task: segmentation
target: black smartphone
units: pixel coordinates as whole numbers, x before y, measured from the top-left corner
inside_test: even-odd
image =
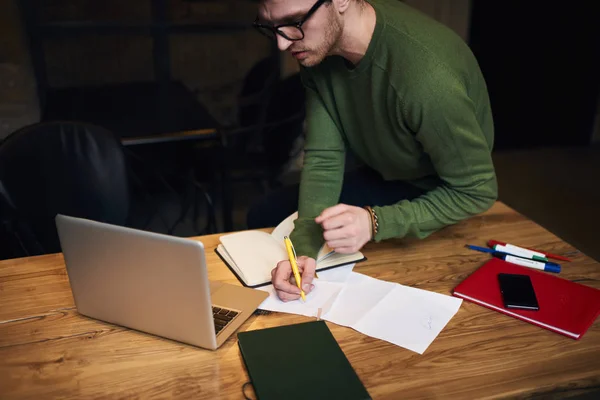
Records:
[[[539,305],[536,296],[535,291],[530,278],[528,275],[499,273],[498,278],[501,292],[505,308],[533,310],[539,310]]]

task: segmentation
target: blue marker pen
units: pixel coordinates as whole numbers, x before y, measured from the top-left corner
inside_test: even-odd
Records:
[[[527,267],[554,273],[560,273],[561,269],[560,265],[553,263],[530,260],[512,255],[495,252],[492,255],[497,258],[504,260],[511,263]]]
[[[490,248],[477,246],[473,245],[466,245],[467,248],[478,251],[492,254],[496,252],[496,250]]]

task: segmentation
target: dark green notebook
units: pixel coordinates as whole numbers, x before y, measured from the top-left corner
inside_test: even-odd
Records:
[[[281,399],[291,400],[296,399],[342,399],[347,400],[371,398],[324,321],[316,321],[297,324],[238,333],[239,346],[258,400]]]

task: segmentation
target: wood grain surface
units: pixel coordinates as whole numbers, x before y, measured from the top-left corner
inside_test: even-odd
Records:
[[[242,385],[249,380],[234,334],[216,351],[206,350],[84,317],[76,312],[61,254],[0,261],[0,399],[92,398],[141,399],[146,398],[241,399]],[[330,323],[329,327],[369,392],[376,399],[421,398],[472,398],[527,397],[562,398],[600,389],[600,323],[596,321],[582,339],[577,341],[464,301],[459,311],[423,355]],[[442,230],[424,240],[393,240],[365,246],[364,252],[368,260],[355,266],[355,271],[381,279],[446,294],[488,259],[488,255],[465,249],[464,244],[484,245],[488,239],[496,239],[570,256],[574,262],[563,264],[562,277],[600,289],[600,264],[500,202],[489,211]],[[239,284],[214,252],[220,235],[196,238],[206,245],[210,279]],[[274,313],[268,315],[253,316],[240,327],[242,331],[309,321],[308,317]],[[308,384],[307,399],[311,398]]]

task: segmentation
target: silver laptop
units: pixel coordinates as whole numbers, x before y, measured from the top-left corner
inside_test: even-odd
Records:
[[[208,349],[217,349],[257,308],[268,295],[266,292],[218,282],[209,282],[203,243],[198,241],[154,233],[61,215],[56,215],[56,224],[72,291],[78,312],[89,317]]]

